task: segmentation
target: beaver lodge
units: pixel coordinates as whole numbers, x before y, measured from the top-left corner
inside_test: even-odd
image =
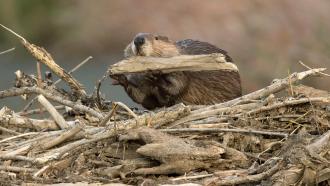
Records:
[[[101,76],[93,93],[86,92],[82,83],[77,80],[68,72],[58,66],[46,50],[30,43],[22,37],[11,31],[16,35],[23,45],[40,64],[47,65],[61,80],[66,82],[71,89],[65,91],[57,88],[56,84],[40,78],[42,74],[30,75],[23,74],[23,69],[16,72],[15,87],[0,91],[0,98],[17,96],[18,99],[30,97],[30,103],[23,111],[15,111],[5,106],[0,107],[0,164],[0,181],[5,185],[36,185],[62,183],[72,183],[72,185],[146,185],[258,185],[330,185],[330,93],[300,84],[301,80],[311,76],[328,76],[323,68],[307,69],[273,81],[269,86],[230,101],[209,106],[190,106],[179,104],[170,107],[147,112],[133,111],[122,103],[104,99],[100,94]],[[220,54],[196,56],[180,56],[166,59],[141,57],[132,58],[118,63],[110,67],[105,77],[111,74],[133,73],[156,70],[164,72],[203,70],[237,70],[235,65],[225,62]],[[41,108],[34,110],[29,108],[32,102],[39,103]]]

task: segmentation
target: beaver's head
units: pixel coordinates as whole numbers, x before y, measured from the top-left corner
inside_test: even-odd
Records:
[[[179,52],[175,44],[171,41],[165,36],[155,35],[148,33],[138,33],[134,38],[132,42],[126,47],[125,52],[125,57],[138,56],[143,56],[162,57],[170,57],[179,55]]]

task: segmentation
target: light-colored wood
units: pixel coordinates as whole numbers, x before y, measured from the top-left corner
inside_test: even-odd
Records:
[[[64,132],[59,136],[54,138],[47,143],[45,143],[41,144],[40,148],[43,150],[46,150],[51,148],[62,143],[63,142],[71,138],[76,134],[82,130],[84,128],[80,125],[78,124],[69,130]]]
[[[233,63],[227,62],[224,55],[215,53],[214,54],[204,55],[185,55],[177,56],[169,58],[151,57],[144,57],[140,56],[128,58],[121,61],[115,64],[110,66],[109,71],[109,75],[114,75],[128,73],[133,73],[151,71],[155,70],[160,71],[163,73],[167,73],[177,71],[200,71],[219,70],[234,71],[238,71],[237,66]]]
[[[58,112],[55,108],[43,95],[39,95],[37,99],[38,99],[38,101],[42,106],[46,108],[46,109],[49,113],[59,126],[62,129],[68,128],[69,127],[62,115]]]

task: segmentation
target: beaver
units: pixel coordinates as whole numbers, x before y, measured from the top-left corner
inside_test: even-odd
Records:
[[[193,72],[187,71],[179,72],[163,73],[154,71],[145,73],[137,73],[125,75],[117,75],[111,77],[114,79],[113,84],[118,84],[122,85],[129,96],[136,102],[148,109],[154,109],[158,107],[171,106],[181,102],[188,105],[208,105],[227,101],[238,97],[242,95],[240,76],[238,72],[234,71],[223,71],[216,70],[212,71],[201,71]],[[134,38],[132,42],[125,48],[124,57],[141,56],[164,57],[171,57],[181,55],[194,55],[220,53],[224,55],[227,62],[234,62],[226,51],[206,42],[188,39],[173,42],[168,37],[149,33],[139,33]]]

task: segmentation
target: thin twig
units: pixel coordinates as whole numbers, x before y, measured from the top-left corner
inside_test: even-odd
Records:
[[[35,132],[31,132],[29,133],[25,133],[15,136],[10,137],[0,140],[0,143],[2,143],[15,139],[31,135],[36,135],[39,133]]]
[[[205,174],[203,175],[188,176],[184,176],[172,179],[170,180],[173,181],[188,180],[191,179],[198,179],[202,178],[209,177],[213,176],[213,174]]]
[[[262,112],[271,110],[285,106],[301,104],[308,103],[319,102],[329,104],[330,102],[330,97],[314,97],[312,98],[302,98],[294,100],[288,100],[278,103],[268,106],[264,106],[257,109],[252,110],[246,113],[248,115],[256,114]],[[242,115],[244,114],[240,114],[238,115]]]
[[[20,135],[21,133],[8,129],[4,127],[0,126],[0,131],[2,131],[6,132],[10,134],[16,135]]]
[[[37,61],[36,63],[37,69],[37,84],[40,88],[41,87],[42,81],[42,77],[41,66],[40,62]]]
[[[294,93],[292,83],[290,74],[290,70],[288,70],[288,76],[289,78],[288,79],[290,91],[291,96],[294,96]]]
[[[255,134],[273,136],[286,137],[289,135],[285,133],[276,132],[264,131],[253,130],[243,129],[230,129],[224,128],[226,129],[216,128],[181,128],[179,129],[160,129],[160,131],[167,132],[204,132],[208,133],[213,132],[227,132],[242,133]]]
[[[124,104],[120,102],[113,102],[116,104],[120,106],[126,110],[133,118],[137,120],[138,118],[138,117],[129,107]]]
[[[101,101],[100,90],[102,81],[104,81],[108,76],[108,72],[106,72],[102,77],[100,80],[98,80],[96,87],[96,103],[99,109],[102,109],[103,105]]]
[[[43,167],[39,170],[33,174],[34,179],[35,178],[38,177],[43,174],[46,170],[49,170],[47,169],[51,166],[49,165],[47,165]]]
[[[262,101],[255,103],[250,103],[241,105],[237,105],[229,107],[218,108],[210,110],[202,111],[201,111],[198,113],[196,113],[189,115],[174,122],[169,126],[169,128],[173,128],[179,125],[187,122],[205,118],[208,118],[212,116],[221,115],[226,112],[237,110],[250,110],[262,106]],[[202,108],[201,110],[203,110]]]
[[[259,174],[254,175],[250,175],[242,177],[235,178],[229,177],[231,178],[225,179],[221,178],[221,181],[220,179],[212,181],[212,183],[205,184],[208,185],[238,185],[242,184],[253,183],[258,182],[266,178],[271,176],[277,172],[282,167],[282,163],[280,162],[273,167],[266,171]]]
[[[305,64],[301,61],[299,61],[300,64],[310,70],[314,68],[312,68],[310,67]],[[319,74],[329,77],[330,77],[330,75],[322,72],[319,72]]]
[[[88,57],[72,69],[67,73],[70,74],[71,74],[77,70],[82,66],[87,63],[90,59],[94,59],[93,58],[92,56],[88,56]],[[58,79],[54,84],[55,85],[59,83],[61,80],[62,82],[62,79]]]
[[[35,97],[29,101],[26,105],[21,112],[24,112],[28,110],[33,104],[37,98],[38,97]]]
[[[118,104],[114,103],[112,109],[104,118],[99,124],[98,126],[105,126],[106,124],[116,111],[117,109]]]
[[[4,29],[8,31],[17,37],[22,41],[26,43],[27,42],[25,38],[15,32],[7,27],[1,24],[0,25],[0,26],[4,28]]]
[[[47,110],[43,108],[41,109],[37,109],[22,111],[17,113],[18,115],[23,116],[37,114],[42,113],[46,111]],[[65,109],[65,106],[61,105],[53,106],[56,108],[54,109],[60,110]]]
[[[252,118],[258,121],[261,120],[275,119],[288,118],[297,118],[301,119],[302,118],[301,116],[303,115],[293,114],[285,114],[281,115],[271,116],[257,117],[259,118],[249,117]]]
[[[15,48],[13,48],[0,52],[0,56],[1,55],[11,52],[15,50]]]

